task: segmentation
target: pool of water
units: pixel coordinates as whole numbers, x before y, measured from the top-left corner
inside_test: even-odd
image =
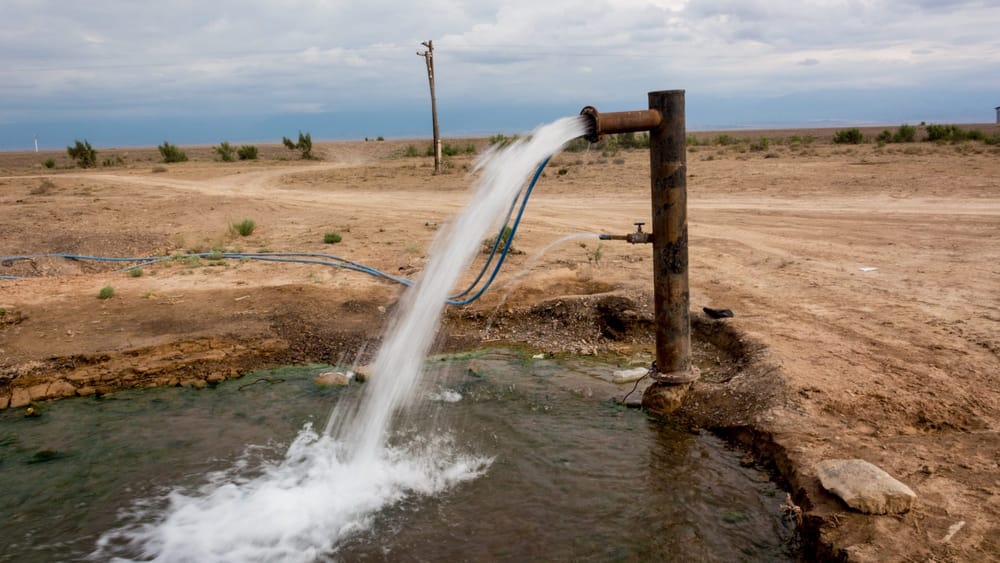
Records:
[[[774,560],[796,560],[792,528],[780,514],[784,494],[757,468],[740,466],[740,453],[710,434],[689,432],[648,418],[609,399],[628,390],[605,382],[616,367],[582,360],[535,359],[508,350],[433,359],[420,394],[438,399],[400,419],[393,428],[396,441],[419,435],[446,435],[460,450],[493,459],[483,475],[434,496],[411,494],[377,512],[318,559],[343,560]],[[106,532],[153,518],[168,504],[171,491],[194,491],[219,472],[251,475],[282,455],[307,422],[320,430],[336,403],[358,400],[361,384],[340,388],[317,386],[311,379],[326,367],[308,366],[260,372],[207,389],[169,388],[123,391],[101,399],[75,399],[46,404],[40,417],[28,418],[13,409],[0,414],[0,560],[70,560],[90,557]],[[99,554],[141,559],[141,555],[124,543]]]

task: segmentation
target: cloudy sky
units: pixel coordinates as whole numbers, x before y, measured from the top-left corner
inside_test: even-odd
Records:
[[[43,147],[59,148],[82,136],[101,146],[157,143],[164,137],[180,143],[267,140],[305,130],[323,139],[430,136],[429,93],[420,42],[433,38],[440,117],[445,134],[519,132],[592,104],[605,111],[644,108],[648,90],[686,89],[689,129],[790,125],[898,124],[904,122],[988,122],[1000,100],[1000,2],[953,0],[493,0],[471,1],[305,0],[123,1],[4,0],[0,25],[0,149],[28,148],[35,133]]]

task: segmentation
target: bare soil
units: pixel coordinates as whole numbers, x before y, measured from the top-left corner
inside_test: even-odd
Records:
[[[764,150],[752,151],[746,145],[689,147],[690,284],[695,335],[740,361],[695,384],[678,418],[740,438],[787,482],[817,557],[861,561],[997,561],[1000,550],[1000,149],[978,143],[839,146],[826,143],[830,131],[799,132],[817,139],[807,143],[772,142]],[[403,158],[408,141],[316,144],[321,161],[282,160],[294,155],[278,147],[262,147],[262,161],[213,163],[209,147],[187,149],[192,162],[159,165],[155,149],[103,150],[98,160],[120,153],[126,164],[86,171],[70,168],[64,153],[0,153],[0,256],[57,253],[111,256],[149,256],[217,250],[334,253],[398,275],[417,276],[435,232],[468,198],[470,156],[452,157],[444,174],[433,175],[430,158]],[[294,362],[351,361],[372,351],[401,287],[359,273],[317,265],[183,258],[145,267],[141,276],[114,271],[123,265],[36,257],[0,264],[0,297],[0,408],[19,408],[50,398],[108,393],[127,386],[211,384],[258,367]],[[450,309],[440,335],[441,347],[459,350],[495,342],[525,346],[545,353],[608,354],[620,358],[649,358],[652,351],[650,248],[579,237],[538,254],[556,239],[574,233],[625,233],[650,216],[648,154],[642,150],[605,155],[592,151],[557,155],[534,195],[514,246],[519,250],[496,288],[471,306]],[[918,493],[916,508],[900,516],[859,515],[820,489],[813,466],[822,459],[858,457],[877,464]],[[735,318],[713,322],[700,313],[701,306],[731,308]],[[258,228],[247,238],[231,232],[228,225],[252,217]],[[343,236],[339,244],[323,244],[323,234],[335,230]],[[97,298],[104,285],[115,289],[110,299]],[[49,156],[57,162],[51,171],[40,166]]]

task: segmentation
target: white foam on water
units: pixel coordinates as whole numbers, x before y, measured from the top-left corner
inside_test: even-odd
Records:
[[[410,495],[433,495],[484,473],[493,459],[460,452],[447,434],[411,438],[404,444],[389,444],[391,422],[401,409],[415,402],[416,390],[424,361],[433,343],[447,297],[475,255],[487,231],[496,227],[529,175],[547,157],[559,150],[564,143],[585,133],[583,120],[572,116],[535,130],[530,137],[498,150],[490,150],[477,161],[478,187],[466,208],[437,233],[423,276],[403,297],[376,358],[371,380],[366,383],[360,403],[339,402],[322,435],[308,426],[301,431],[281,460],[263,463],[248,477],[246,463],[237,463],[232,469],[208,476],[207,483],[195,491],[173,490],[168,496],[165,510],[148,508],[153,503],[138,501],[128,524],[101,536],[92,558],[106,561],[122,554],[154,561],[228,562],[233,561],[312,561],[329,557],[343,537],[369,527],[376,512]]]
[[[428,399],[433,402],[441,402],[452,403],[461,401],[463,397],[459,392],[449,389],[444,389],[438,392],[428,394]]]

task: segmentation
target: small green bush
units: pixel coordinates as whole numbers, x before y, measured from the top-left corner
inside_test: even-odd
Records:
[[[232,147],[228,141],[223,141],[218,145],[213,147],[213,151],[217,154],[220,160],[224,162],[234,162],[236,159],[236,150]]]
[[[513,234],[513,229],[509,226],[505,226],[499,235],[500,239],[499,245],[497,245],[497,237],[491,237],[483,240],[481,248],[483,253],[489,254],[496,244],[498,251],[502,250],[505,246],[511,243],[511,238]],[[511,246],[510,252],[517,253]]]
[[[488,138],[490,145],[496,145],[502,148],[510,144],[518,139],[518,135],[509,136],[499,133]]]
[[[252,145],[242,145],[236,150],[239,160],[258,160],[258,150],[256,146]]]
[[[342,241],[342,237],[340,233],[336,232],[325,232],[323,238],[323,242],[327,244],[333,244],[338,243]]]
[[[376,141],[381,142],[385,140],[383,136],[381,136],[381,135],[377,137]]]
[[[720,134],[712,139],[712,144],[725,146],[737,144],[738,140],[734,137],[727,134]]]
[[[51,158],[48,158],[42,163],[45,168],[50,169],[54,168],[55,166],[55,160]]]
[[[628,132],[617,135],[617,145],[624,149],[645,149],[649,148],[649,134],[645,132],[640,133]]]
[[[941,143],[948,142],[959,142],[965,140],[981,140],[986,137],[980,131],[965,131],[955,125],[942,125],[932,124],[926,126],[926,134],[925,141],[937,142]]]
[[[231,224],[230,227],[231,231],[245,237],[251,235],[255,229],[255,221],[249,218],[245,218],[240,222]]]
[[[834,135],[833,139],[834,143],[841,144],[859,144],[863,142],[863,134],[859,128],[850,128],[837,131]]]
[[[136,268],[129,271],[130,276],[135,278],[142,277],[143,273],[144,273],[142,269],[140,268]]]
[[[756,141],[752,141],[749,145],[749,150],[755,152],[763,152],[767,150],[769,146],[770,142],[768,138],[762,136]]]
[[[115,155],[112,157],[108,157],[102,161],[102,166],[107,167],[123,166],[126,163],[125,158],[120,155]]]
[[[167,163],[174,163],[187,161],[188,157],[184,151],[166,141],[157,147],[162,157],[162,162]]]
[[[415,157],[419,156],[419,151],[415,145],[410,144],[405,148],[404,156],[409,157]]]
[[[982,131],[978,130],[969,130],[964,132],[964,139],[972,141],[985,141],[986,135]]]
[[[100,289],[98,295],[98,299],[105,300],[111,298],[114,294],[114,288],[110,286],[105,286]]]
[[[71,147],[67,147],[67,152],[69,156],[75,160],[80,168],[91,168],[97,166],[97,153],[85,138],[84,141],[75,140],[75,145]]]
[[[893,136],[892,132],[887,129],[879,133],[876,137],[876,142],[880,144],[890,143],[893,142]]]
[[[904,124],[898,128],[896,132],[892,137],[892,142],[899,143],[904,143],[915,142],[916,138],[916,127]]]
[[[304,134],[299,130],[298,141],[293,143],[289,138],[285,137],[282,138],[282,143],[290,150],[297,150],[301,152],[301,158],[307,160],[317,159],[312,153],[312,145],[311,134],[307,132]]]
[[[453,156],[458,155],[461,151],[459,147],[453,146],[449,144],[445,144],[442,148],[442,155],[450,157]]]

